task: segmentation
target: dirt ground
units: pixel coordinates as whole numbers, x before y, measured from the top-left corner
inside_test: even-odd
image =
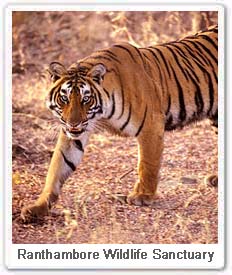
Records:
[[[65,184],[58,202],[52,210],[51,214],[42,221],[25,225],[19,218],[21,207],[36,199],[42,190],[51,157],[56,141],[59,128],[59,124],[45,107],[45,98],[49,85],[45,72],[46,66],[52,61],[57,60],[68,65],[98,48],[105,47],[116,41],[126,41],[143,46],[175,39],[191,32],[201,16],[200,12],[193,14],[180,12],[134,13],[125,13],[115,12],[109,13],[71,12],[67,13],[47,12],[14,13],[13,22],[13,126],[13,142],[12,217],[13,221],[12,234],[13,243],[152,243],[160,244],[181,243],[218,243],[218,196],[217,187],[207,185],[203,178],[218,171],[217,136],[208,121],[193,124],[181,130],[165,133],[165,146],[160,174],[160,180],[156,202],[150,207],[136,207],[115,199],[117,194],[128,195],[137,179],[137,148],[136,139],[122,138],[105,133],[92,135],[81,164]],[[216,14],[212,13],[202,13],[203,24],[216,23]],[[160,30],[164,19],[170,28]],[[144,27],[139,33],[137,21]],[[101,28],[102,32],[96,32],[95,28]]]

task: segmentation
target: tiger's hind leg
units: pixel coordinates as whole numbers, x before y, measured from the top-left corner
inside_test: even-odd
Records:
[[[139,181],[135,184],[133,192],[127,197],[127,201],[129,204],[140,205],[150,205],[154,202],[158,183],[158,178],[163,147],[164,124],[162,120],[158,122],[154,123],[152,128],[147,131],[141,132],[138,138],[139,148],[139,163],[138,167],[139,173]]]
[[[51,161],[47,176],[45,185],[43,190],[38,199],[32,204],[24,207],[21,212],[21,217],[23,221],[30,221],[47,215],[53,203],[57,200],[60,193],[61,188],[65,181],[74,170],[81,160],[83,155],[84,149],[83,149],[87,142],[88,138],[87,134],[83,134],[79,140],[72,140],[67,137],[61,130],[57,144]]]
[[[211,124],[216,134],[218,134],[218,110],[211,118],[210,116]]]
[[[208,176],[204,179],[205,184],[216,187],[217,185],[218,187],[218,175],[212,174]],[[215,133],[218,134],[218,111],[216,111],[215,116],[214,114],[211,118],[210,116],[211,124]]]

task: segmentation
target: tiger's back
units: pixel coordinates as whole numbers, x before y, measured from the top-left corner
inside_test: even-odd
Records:
[[[177,128],[181,128],[185,125],[198,120],[209,118],[217,125],[218,107],[218,89],[217,85],[218,79],[217,73],[218,69],[218,27],[216,26],[179,40],[146,48],[137,48],[127,43],[114,45],[107,49],[96,52],[79,63],[85,66],[89,66],[89,64],[102,63],[106,65],[109,73],[106,77],[104,84],[105,89],[110,91],[112,84],[118,93],[113,94],[109,92],[110,96],[111,104],[114,108],[109,115],[116,129],[122,129],[118,133],[122,135],[132,135],[137,136],[136,129],[129,131],[125,128],[130,126],[130,119],[132,125],[135,125],[137,120],[141,122],[141,115],[145,115],[145,110],[151,109],[151,112],[161,111],[164,115],[165,119],[165,130],[173,130]]]

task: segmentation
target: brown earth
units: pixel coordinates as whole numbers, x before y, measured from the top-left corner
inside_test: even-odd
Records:
[[[24,224],[19,217],[22,206],[37,198],[42,189],[59,129],[59,125],[46,108],[44,102],[49,83],[43,72],[49,62],[57,60],[68,65],[98,48],[102,48],[120,40],[129,41],[135,44],[145,46],[150,45],[151,41],[164,42],[184,35],[192,31],[198,19],[205,24],[216,23],[217,18],[215,13],[160,12],[134,13],[114,12],[110,13],[71,12],[67,13],[47,12],[15,13],[13,19],[13,174],[12,184],[13,188],[12,203],[13,220],[12,235],[13,243],[212,243],[217,243],[218,225],[217,188],[206,184],[204,179],[208,174],[217,173],[218,165],[217,136],[207,121],[191,125],[179,131],[165,133],[165,146],[160,174],[160,180],[156,203],[150,207],[140,207],[128,205],[122,200],[116,199],[116,194],[128,195],[137,179],[137,149],[136,140],[121,138],[104,133],[93,135],[86,150],[84,158],[77,170],[64,186],[59,200],[48,217],[36,223]],[[166,28],[163,27],[163,22],[169,23]],[[96,28],[101,28],[101,32],[96,32]],[[137,25],[143,26],[142,30]]]

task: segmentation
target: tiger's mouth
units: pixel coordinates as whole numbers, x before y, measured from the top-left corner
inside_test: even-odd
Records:
[[[68,130],[70,134],[74,135],[78,135],[82,134],[85,130],[83,129],[71,129],[73,130]]]
[[[68,123],[62,118],[60,118],[60,120],[62,127],[63,131],[68,137],[72,139],[76,139],[87,130],[88,122],[88,120],[83,121],[77,125],[71,125]]]
[[[85,132],[85,129],[84,128],[80,129],[73,128],[71,129],[66,128],[68,127],[63,127],[63,129],[65,133],[69,138],[74,139],[78,138],[81,134]]]

